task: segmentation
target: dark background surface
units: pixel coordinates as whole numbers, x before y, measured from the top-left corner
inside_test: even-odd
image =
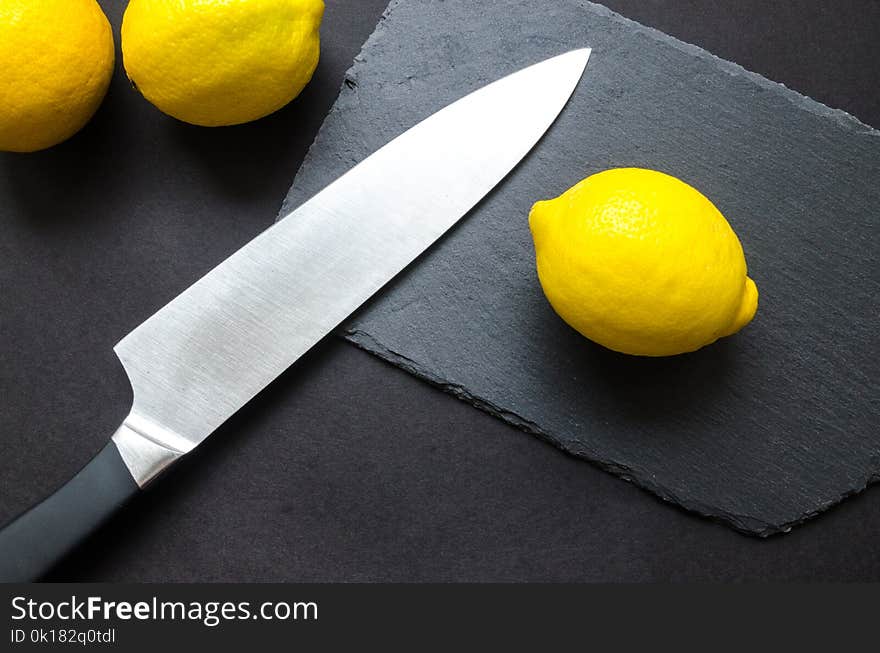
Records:
[[[589,465],[569,457],[340,341],[326,341],[287,373],[55,572],[58,580],[158,581],[529,580],[615,580],[880,579],[880,492],[874,487],[790,534],[759,541],[685,513]],[[384,8],[384,0],[328,3],[321,64],[313,82],[293,105],[261,122],[225,130],[203,130],[166,119],[128,88],[119,66],[107,100],[91,124],[70,142],[42,154],[0,156],[0,416],[0,521],[9,518],[65,481],[99,449],[127,411],[131,392],[111,345],[185,286],[270,223],[350,63]],[[720,2],[623,0],[604,3],[625,15],[707,49],[880,127],[880,2]],[[101,3],[118,29],[124,3],[107,0]]]

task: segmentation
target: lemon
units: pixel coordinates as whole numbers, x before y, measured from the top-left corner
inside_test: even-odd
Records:
[[[0,151],[31,152],[47,148],[66,140],[80,130],[91,118],[103,100],[111,79],[115,57],[112,32],[108,21],[96,0],[0,0]]]
[[[125,69],[131,81],[147,99],[162,111],[182,121],[203,126],[223,126],[250,122],[277,111],[297,96],[311,79],[319,58],[319,30],[324,8],[323,0],[131,0],[125,12],[122,27],[122,50]]]
[[[617,352],[647,356],[666,356],[692,351],[736,332],[752,320],[757,307],[758,291],[749,277],[741,243],[724,217],[709,199],[683,181],[656,171],[634,168],[611,169],[588,177],[555,199],[536,202],[528,216],[536,251],[538,277],[545,294],[558,315],[587,338]]]

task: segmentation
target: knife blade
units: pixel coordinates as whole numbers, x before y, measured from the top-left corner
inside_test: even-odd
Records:
[[[451,104],[404,132],[226,259],[122,339],[114,348],[132,384],[132,409],[101,452],[65,486],[0,530],[0,580],[33,580],[41,575],[170,465],[199,445],[204,439],[437,240],[510,172],[548,129],[571,96],[590,58],[590,49],[579,49],[548,59],[492,83]]]

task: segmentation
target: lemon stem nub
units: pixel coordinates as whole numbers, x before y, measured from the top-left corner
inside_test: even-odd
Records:
[[[740,308],[730,328],[724,336],[731,335],[739,331],[751,321],[756,313],[758,301],[758,291],[755,283],[750,277],[746,277],[742,297]]]

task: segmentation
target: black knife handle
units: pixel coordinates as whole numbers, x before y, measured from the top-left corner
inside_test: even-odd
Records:
[[[123,461],[115,444],[111,440],[89,463],[68,482],[53,494],[0,529],[0,582],[32,582],[38,580],[136,494],[139,488]]]

